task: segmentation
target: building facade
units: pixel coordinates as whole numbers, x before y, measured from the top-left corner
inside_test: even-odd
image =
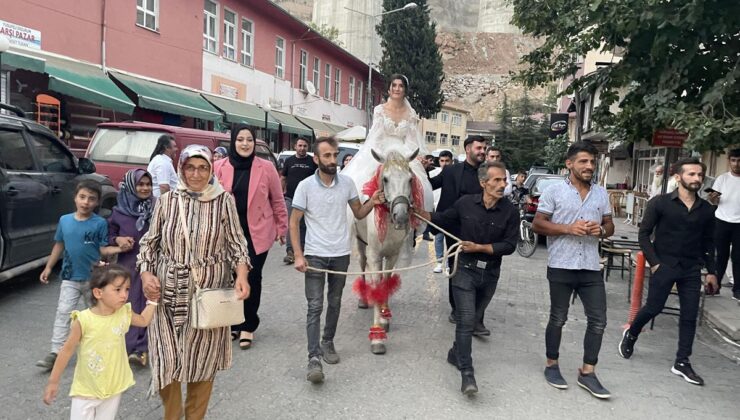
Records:
[[[464,153],[463,143],[466,135],[467,127],[467,123],[470,113],[468,110],[459,105],[450,103],[444,103],[440,112],[428,119],[422,119],[420,130],[427,149],[431,151],[446,149],[452,151],[454,156]]]
[[[21,108],[30,116],[40,119],[41,98],[51,99],[59,116],[54,123],[60,136],[71,139],[89,139],[98,123],[130,119],[205,129],[225,130],[232,122],[248,122],[256,128],[267,128],[275,150],[286,148],[296,135],[313,136],[332,134],[347,126],[364,124],[365,91],[368,66],[342,48],[331,42],[269,0],[123,0],[114,2],[102,0],[63,0],[45,3],[20,0],[6,4],[0,15],[0,36],[10,37],[12,47],[2,58],[0,99]]]
[[[380,38],[375,30],[375,26],[381,18],[372,18],[382,13],[382,0],[314,0],[312,21],[318,26],[335,27],[338,31],[338,40],[345,48],[364,62],[377,63],[381,56]]]

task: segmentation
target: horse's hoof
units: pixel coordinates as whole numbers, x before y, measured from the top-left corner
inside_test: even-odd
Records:
[[[390,330],[390,323],[382,323],[381,325],[386,332],[389,332]]]
[[[375,343],[371,344],[371,352],[378,355],[385,354],[386,352],[386,346],[382,343]]]
[[[367,301],[363,300],[364,299],[359,299],[358,302],[358,308],[363,309],[368,309],[369,306]]]

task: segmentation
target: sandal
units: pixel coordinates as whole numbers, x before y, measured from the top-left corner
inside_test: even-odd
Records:
[[[231,340],[233,341],[239,338],[239,332],[237,331],[231,331]]]
[[[247,350],[251,348],[253,340],[254,337],[250,338],[240,337],[239,340],[239,347],[243,350]]]

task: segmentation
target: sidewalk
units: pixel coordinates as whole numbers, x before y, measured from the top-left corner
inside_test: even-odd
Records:
[[[729,288],[725,287],[720,296],[712,297],[706,297],[704,306],[703,320],[709,322],[711,326],[722,332],[726,337],[740,344],[740,304],[731,298],[731,292]],[[638,232],[638,228],[630,224],[625,224],[623,218],[614,219],[615,227],[615,233],[613,237],[624,239],[637,240]],[[646,298],[645,294],[642,301]]]

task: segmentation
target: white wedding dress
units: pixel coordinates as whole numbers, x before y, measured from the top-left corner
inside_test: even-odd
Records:
[[[428,153],[422,141],[422,136],[420,132],[420,119],[407,100],[404,99],[406,106],[406,115],[401,121],[396,122],[385,113],[383,103],[374,107],[373,122],[365,141],[361,146],[359,151],[341,173],[352,178],[362,198],[363,185],[372,177],[380,164],[374,158],[371,153],[371,149],[384,155],[386,149],[390,146],[402,151],[408,156],[415,150],[419,149],[418,157],[423,157]],[[424,168],[419,160],[415,159],[410,164],[412,170],[421,183],[423,188],[424,210],[432,212],[434,208],[432,188]]]

